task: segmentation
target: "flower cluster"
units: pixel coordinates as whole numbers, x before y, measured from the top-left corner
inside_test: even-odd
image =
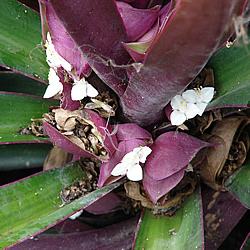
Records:
[[[137,147],[133,149],[134,150],[130,152],[125,155],[122,159],[120,163],[116,165],[114,169],[112,170],[111,175],[115,176],[126,175],[129,180],[134,181],[139,181],[143,179],[143,172],[140,163],[145,163],[147,156],[153,151],[147,146],[140,146],[142,147]]]
[[[214,93],[214,88],[212,87],[205,87],[203,88],[199,88],[187,90],[180,95],[176,95],[171,101],[171,106],[173,110],[173,111],[170,115],[170,120],[172,125],[174,125],[178,126],[183,124],[186,120],[194,118],[197,115],[201,116],[205,110],[209,102],[213,99]]]
[[[63,90],[63,85],[60,80],[60,79],[57,74],[57,70],[60,66],[61,67],[69,73],[71,72],[72,68],[71,64],[58,54],[55,49],[51,39],[50,33],[47,33],[47,40],[45,45],[46,47],[46,53],[47,59],[46,57],[47,62],[50,67],[49,76],[48,75],[49,84],[43,97],[46,98],[50,98],[58,94],[61,94]],[[79,80],[75,79],[73,79],[74,81],[73,86],[71,92],[71,98],[76,101],[81,100],[86,97],[95,97],[98,95],[98,91],[90,84],[86,81],[84,77]]]

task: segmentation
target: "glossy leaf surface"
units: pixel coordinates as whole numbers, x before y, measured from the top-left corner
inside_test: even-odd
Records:
[[[140,228],[138,233],[134,249],[139,250],[143,249],[152,250],[158,249],[165,250],[171,250],[173,249],[178,250],[182,250],[184,249],[189,250],[198,249],[202,249],[203,243],[203,238],[202,219],[201,214],[202,212],[201,207],[200,196],[199,191],[188,197],[182,206],[176,213],[173,217],[161,216],[155,216],[148,210],[146,210],[144,215],[141,220],[140,224]]]
[[[23,169],[41,167],[43,166],[43,163],[48,153],[52,146],[47,144],[14,144],[10,145],[0,145],[0,171],[7,171],[17,169]]]
[[[0,189],[0,201],[1,205],[0,220],[0,247],[2,248],[23,240],[39,233],[59,222],[61,220],[65,219],[75,212],[87,206],[120,185],[117,183],[95,191],[68,204],[63,204],[60,195],[61,190],[79,180],[85,178],[85,174],[81,167],[77,165],[73,165],[63,168],[61,168],[35,175],[12,184],[4,186]]]
[[[215,99],[209,104],[209,109],[228,106],[247,106],[250,102],[250,57],[249,50],[250,46],[242,45],[235,45],[229,48],[223,48],[213,57],[209,63],[208,67],[210,67],[213,69],[215,78],[216,94]]]
[[[18,74],[11,72],[7,71],[5,72],[1,72],[0,75],[0,91],[23,93],[41,96],[45,95],[44,94],[46,89],[46,85],[40,82],[27,77],[20,74]]]
[[[57,102],[49,100],[42,99],[38,97],[28,95],[16,94],[5,92],[0,92],[0,104],[1,108],[0,125],[0,143],[4,143],[19,142],[29,141],[38,142],[44,139],[30,135],[21,135],[19,131],[23,128],[27,127],[31,122],[31,118],[35,119],[36,118],[41,118],[43,114],[49,111],[49,107],[57,104]]]
[[[42,48],[41,39],[40,19],[38,14],[15,0],[10,0],[6,1],[0,1],[0,65],[10,68],[36,78],[39,78],[46,81],[48,72],[48,66],[45,59],[45,54]]]
[[[250,209],[250,184],[249,186],[250,178],[250,164],[248,161],[248,163],[244,165],[241,169],[236,172],[236,173],[229,177],[225,184],[226,189],[230,192],[245,206],[249,209]]]

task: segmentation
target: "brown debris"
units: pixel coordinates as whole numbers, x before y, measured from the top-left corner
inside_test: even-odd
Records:
[[[115,116],[115,111],[116,111],[118,107],[118,103],[116,99],[115,98],[110,96],[108,92],[102,92],[101,94],[94,98],[91,98],[91,102],[86,103],[84,107],[85,108],[94,110],[99,113],[101,117],[108,118],[112,116]]]
[[[60,192],[60,196],[63,202],[65,203],[69,203],[76,199],[77,199],[97,189],[97,181],[98,175],[99,161],[92,159],[84,158],[79,162],[80,166],[84,169],[86,176],[84,179],[76,181],[74,184],[65,188]]]
[[[204,68],[201,72],[193,81],[189,86],[192,90],[194,88],[207,87],[214,87],[214,76],[213,69],[211,68]]]
[[[247,156],[249,150],[250,144],[250,118],[245,116],[235,116],[226,118],[221,121],[216,122],[209,136],[207,135],[205,136],[209,138],[206,140],[215,146],[207,149],[205,160],[200,164],[201,176],[204,182],[214,189],[218,190],[223,189],[223,185],[226,179],[238,169],[244,162]]]
[[[172,216],[178,209],[184,201],[186,197],[192,194],[196,188],[197,180],[196,176],[192,173],[190,173],[185,176],[179,184],[167,194],[158,201],[157,204],[153,204],[147,197],[142,187],[139,183],[135,182],[128,182],[124,184],[127,196],[134,201],[134,207],[139,206],[148,208],[152,210],[153,214],[158,215],[165,215]]]
[[[19,133],[22,135],[33,135],[39,137],[46,137],[46,135],[44,133],[42,125],[42,119],[31,119],[31,124],[27,127],[20,130]]]
[[[51,113],[44,115],[44,120],[51,124],[73,143],[84,150],[88,151],[91,153],[102,157],[107,155],[107,152],[104,147],[102,139],[102,136],[97,129],[93,123],[89,120],[87,118],[83,110],[77,110],[73,111],[65,110],[61,108],[53,109]]]

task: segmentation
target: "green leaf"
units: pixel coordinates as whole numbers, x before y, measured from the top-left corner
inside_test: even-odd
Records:
[[[238,171],[228,178],[228,179],[225,183],[225,188],[230,192],[245,206],[249,209],[250,209],[250,184],[249,186],[250,180],[250,162],[247,163],[247,164],[241,167]]]
[[[15,142],[22,142],[26,141],[31,142],[44,140],[45,139],[29,135],[22,135],[19,133],[20,129],[27,127],[31,122],[31,118],[41,118],[43,114],[49,111],[49,107],[57,104],[57,102],[43,99],[35,96],[31,96],[27,95],[0,92],[0,105],[1,109],[0,124],[0,143]]]
[[[213,68],[215,77],[216,94],[216,98],[210,103],[209,108],[214,108],[228,106],[245,106],[250,103],[250,52],[249,54],[250,44],[247,48],[245,45],[237,46],[235,45],[229,48],[223,48],[216,54],[212,58],[207,67]]]
[[[0,91],[23,93],[41,96],[44,94],[47,86],[44,84],[38,81],[32,79],[20,74],[18,74],[11,72],[0,72]]]
[[[0,191],[0,202],[1,206],[0,215],[0,247],[1,249],[23,239],[28,238],[52,226],[61,220],[66,218],[73,213],[89,205],[120,185],[120,183],[111,184],[111,185],[95,191],[68,204],[63,204],[60,197],[60,192],[63,188],[72,184],[77,180],[85,178],[85,174],[81,167],[77,165],[73,165],[64,168],[56,169],[36,175],[30,177],[13,184],[3,187]]]
[[[203,224],[201,215],[202,211],[200,197],[200,192],[196,191],[194,194],[187,198],[187,199],[182,206],[176,213],[173,217],[161,216],[155,216],[148,210],[146,210],[141,222],[140,228],[137,237],[135,245],[135,249],[142,250],[140,249],[151,250],[168,250],[183,250],[183,249],[187,250],[202,249],[203,241]]]
[[[0,171],[6,171],[20,169],[26,169],[31,168],[42,167],[45,159],[48,153],[51,148],[51,145],[45,144],[12,144],[10,145],[0,145]]]
[[[9,0],[7,1],[0,1],[0,64],[16,70],[28,75],[45,80],[47,79],[48,71],[48,66],[45,58],[45,54],[42,48],[41,39],[41,28],[39,14],[21,4],[15,0]]]

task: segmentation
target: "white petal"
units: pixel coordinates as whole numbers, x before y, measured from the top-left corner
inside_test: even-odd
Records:
[[[142,180],[143,176],[143,172],[141,166],[138,164],[136,164],[132,166],[129,166],[127,173],[127,178],[132,181],[138,181]]]
[[[69,72],[73,69],[72,68],[71,64],[58,54],[59,58],[58,61],[59,61],[61,66],[67,71]]]
[[[63,88],[63,86],[61,82],[60,83],[60,79],[57,75],[54,69],[50,68],[49,74],[48,76],[49,84],[43,97],[46,98],[50,98],[56,95],[57,94],[62,92]]]
[[[111,175],[116,176],[125,175],[127,172],[127,165],[123,163],[120,163],[116,165],[113,170],[112,169]]]
[[[60,85],[52,84],[50,85],[48,85],[44,95],[43,98],[50,98],[54,96],[62,91],[62,89]]]
[[[170,118],[171,124],[174,125],[178,126],[183,124],[187,119],[184,113],[180,111],[175,110],[171,113]]]
[[[188,90],[184,92],[183,91],[182,96],[186,101],[191,103],[195,103],[197,98],[197,94],[195,90]]]
[[[204,112],[207,106],[207,103],[201,102],[196,104],[199,109],[199,111],[198,115],[201,116],[202,116],[202,115]]]
[[[136,151],[132,151],[128,153],[123,157],[124,158],[120,161],[123,163],[127,165],[128,166],[133,165],[139,163],[139,156],[137,152]]]
[[[86,82],[81,81],[77,81],[76,84],[73,85],[71,92],[71,96],[72,100],[81,100],[87,96]]]
[[[77,212],[70,216],[69,219],[74,220],[80,216],[83,212],[83,210],[81,210]]]
[[[176,96],[172,98],[171,103],[170,103],[172,108],[175,110],[180,110],[181,108],[186,102],[182,97],[181,95],[176,95]]]
[[[145,163],[148,155],[153,151],[148,147],[146,146],[143,147],[142,146],[139,152],[139,159],[141,160],[138,160],[142,163]]]
[[[214,93],[214,88],[212,87],[205,87],[200,90],[201,96],[202,103],[203,102],[208,103],[213,99]]]
[[[51,37],[49,32],[47,33],[46,50],[46,60],[50,67],[57,68],[61,66],[67,71],[70,72],[72,68],[71,64],[64,59],[64,58],[59,55],[55,49],[54,45],[53,45]]]
[[[187,105],[187,109],[185,113],[185,114],[187,118],[187,119],[191,119],[195,117],[200,111],[200,110],[197,106],[197,105],[192,103],[188,103]]]
[[[98,92],[91,84],[87,83],[87,96],[92,97],[96,97],[99,93]]]
[[[49,84],[54,84],[56,81],[56,83],[60,82],[60,79],[56,72],[53,68],[50,68],[48,76]]]

